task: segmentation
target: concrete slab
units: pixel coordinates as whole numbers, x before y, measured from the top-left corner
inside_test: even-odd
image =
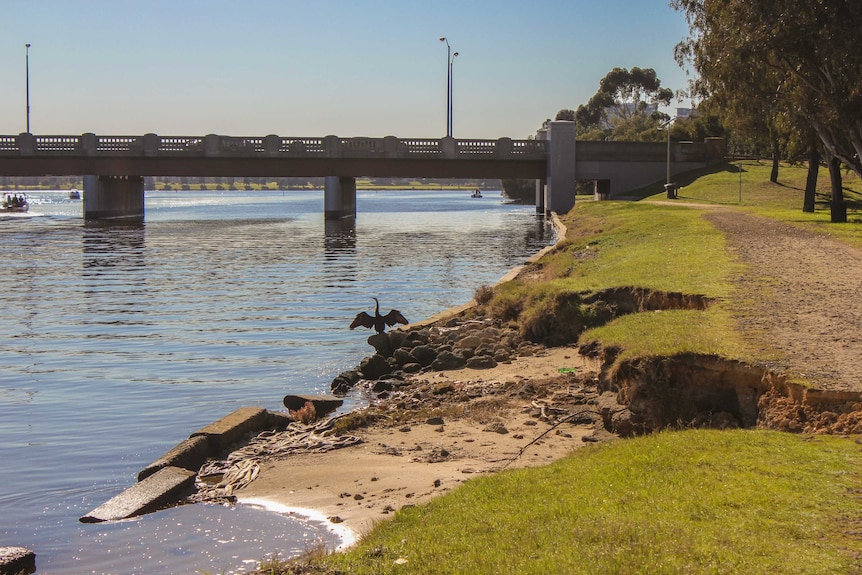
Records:
[[[209,437],[210,456],[214,456],[224,451],[250,433],[259,432],[266,428],[267,420],[267,409],[259,407],[243,407],[197,431],[191,434],[190,438],[203,435]]]
[[[210,451],[210,435],[200,435],[184,440],[161,457],[140,471],[137,477],[139,482],[163,468],[173,466],[197,472],[206,460]]]
[[[13,575],[30,574],[36,572],[35,553],[28,549],[21,547],[0,547],[0,575]]]
[[[179,467],[165,467],[129,488],[79,519],[83,523],[92,523],[125,519],[151,512],[175,502],[184,492],[192,487],[196,473]]]

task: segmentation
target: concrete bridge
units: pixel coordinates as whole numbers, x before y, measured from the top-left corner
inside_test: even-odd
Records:
[[[501,178],[536,179],[537,211],[565,213],[574,206],[576,180],[594,180],[599,196],[609,199],[665,178],[667,173],[678,173],[705,166],[723,158],[723,141],[676,143],[576,142],[573,122],[554,122],[534,140],[513,140],[505,137],[495,140],[441,138],[437,139],[308,137],[230,137],[211,134],[199,137],[167,137],[149,133],[142,136],[102,136],[91,133],[75,136],[48,136],[26,133],[0,137],[0,176],[84,175],[84,215],[85,219],[142,218],[144,213],[143,176],[234,177],[325,177],[324,208],[327,220],[356,217],[355,177]]]

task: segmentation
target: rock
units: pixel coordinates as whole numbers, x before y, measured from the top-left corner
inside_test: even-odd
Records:
[[[437,357],[437,351],[428,345],[421,345],[412,349],[411,353],[417,363],[424,367],[428,367]]]
[[[36,572],[36,567],[35,560],[36,556],[34,552],[28,549],[21,547],[0,547],[0,575],[11,575],[30,574]]]
[[[444,395],[452,392],[456,389],[452,383],[443,383],[434,387],[431,394],[438,395]]]
[[[495,422],[483,428],[483,431],[496,433],[501,434],[508,434],[509,432],[503,423],[499,422]]]
[[[337,397],[330,395],[317,395],[293,394],[284,396],[283,403],[286,408],[291,411],[297,411],[303,408],[305,403],[309,402],[313,404],[318,417],[335,410],[343,404],[343,400]]]
[[[466,361],[466,367],[473,369],[487,369],[496,367],[498,363],[493,357],[485,355],[478,355],[470,358]]]
[[[379,354],[375,354],[362,360],[360,364],[359,370],[364,378],[371,380],[376,380],[385,375],[392,373],[393,369],[386,359],[386,358]]]
[[[451,351],[447,351],[443,350],[431,364],[431,368],[437,371],[455,370],[465,367],[466,361],[464,357]]]
[[[481,338],[475,335],[467,335],[456,342],[456,347],[460,348],[469,349],[475,350],[481,343]]]
[[[331,392],[338,394],[345,394],[356,385],[361,378],[361,375],[358,370],[354,369],[354,370],[345,371],[334,378],[330,386]]]
[[[407,363],[402,366],[402,371],[409,374],[416,373],[422,370],[422,366],[418,363]]]
[[[375,393],[388,392],[393,390],[394,386],[392,382],[388,380],[377,380],[372,387],[372,391]]]
[[[443,425],[444,421],[442,417],[431,417],[426,420],[426,424],[433,425]]]
[[[401,330],[396,330],[388,333],[390,345],[393,350],[401,347],[407,337],[407,333]]]
[[[395,348],[391,344],[389,333],[381,333],[379,334],[375,334],[368,337],[367,342],[374,347],[377,353],[386,357],[391,356]]]
[[[393,352],[393,357],[400,366],[411,363],[415,363],[415,359],[410,350],[406,348],[398,348]]]

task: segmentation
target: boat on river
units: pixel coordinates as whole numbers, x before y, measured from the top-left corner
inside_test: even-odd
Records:
[[[16,194],[6,193],[0,207],[3,212],[27,212],[29,209],[29,203],[25,194]]]
[[[74,200],[81,199],[81,195],[79,191],[79,190],[72,188],[69,192],[68,196],[70,200]]]
[[[483,197],[479,189],[477,189],[479,188],[475,189],[471,195],[471,198],[481,198]]]

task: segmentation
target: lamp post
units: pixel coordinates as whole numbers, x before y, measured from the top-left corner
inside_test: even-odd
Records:
[[[451,96],[451,75],[452,71],[451,64],[451,49],[447,37],[440,37],[439,40],[447,45],[447,85],[446,116],[446,135],[447,137],[451,136],[450,129],[450,122],[451,114],[450,116]]]
[[[671,151],[670,128],[674,118],[669,118],[662,127],[666,128],[667,134],[667,149],[666,172],[666,177],[665,190],[668,198],[676,198],[676,192],[675,188],[671,183]]]
[[[448,124],[448,135],[453,137],[453,123],[454,97],[454,81],[453,66],[454,60],[459,54],[458,52],[454,52],[449,63],[449,75],[450,79],[449,86],[449,95],[448,99],[450,103],[449,105]]]
[[[25,43],[25,77],[26,99],[26,132],[30,134],[30,111],[29,88],[29,49],[31,45],[30,43]]]

